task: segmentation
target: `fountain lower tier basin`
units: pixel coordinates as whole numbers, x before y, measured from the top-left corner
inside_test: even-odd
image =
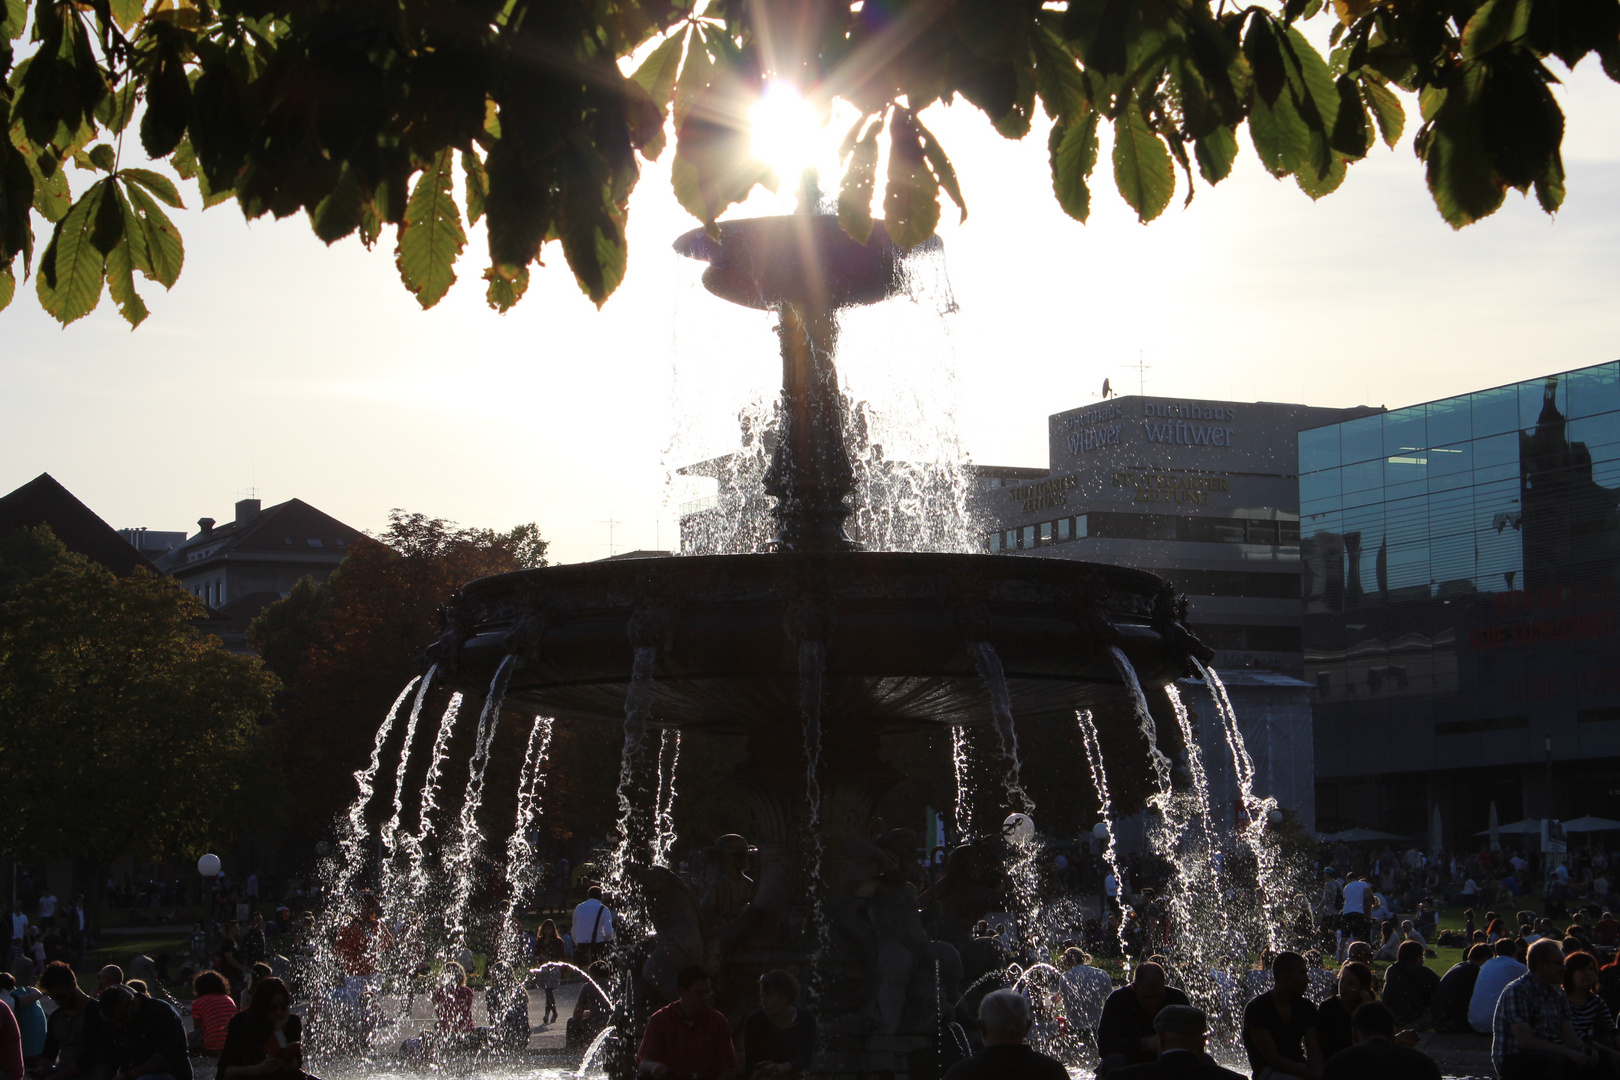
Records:
[[[1146,684],[1188,675],[1190,655],[1207,661],[1211,655],[1181,624],[1177,600],[1164,580],[1139,570],[1064,560],[971,555],[856,551],[657,558],[548,567],[482,579],[466,585],[449,609],[449,629],[428,655],[460,689],[482,694],[505,656],[515,655],[506,704],[550,715],[622,720],[638,646],[653,648],[652,721],[658,725],[744,731],[763,721],[799,722],[801,661],[814,665],[815,641],[824,645],[822,714],[826,722],[891,726],[988,723],[992,714],[979,642],[989,642],[1003,667],[1015,716],[1065,713],[1120,694],[1122,684],[1108,646],[1121,648]]]

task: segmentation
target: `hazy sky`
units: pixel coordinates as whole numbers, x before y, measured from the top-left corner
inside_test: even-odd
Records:
[[[600,313],[579,292],[554,245],[523,303],[503,318],[483,306],[484,237],[475,228],[449,297],[425,314],[399,284],[390,241],[369,253],[353,238],[326,250],[302,217],[246,224],[233,204],[177,215],[187,245],[185,270],[173,293],[146,286],[151,318],[132,334],[106,297],[95,314],[63,331],[39,309],[30,282],[0,319],[0,493],[48,470],[113,525],[192,530],[201,515],[224,519],[251,486],[268,504],[297,496],[359,528],[380,529],[391,506],[491,527],[537,520],[561,562],[605,556],[611,517],[616,549],[676,545],[676,504],[691,493],[667,483],[669,468],[727,446],[730,411],[780,378],[769,317],[708,298],[669,242],[692,225],[668,192],[668,156],[647,168],[632,202],[629,277]],[[1064,217],[1049,192],[1044,122],[1021,144],[1000,139],[975,109],[938,107],[925,117],[958,166],[971,216],[960,226],[947,205],[942,233],[955,314],[905,302],[852,319],[843,337],[845,376],[875,400],[954,410],[960,440],[977,463],[1046,465],[1046,416],[1095,400],[1104,377],[1135,393],[1139,350],[1150,395],[1395,406],[1614,358],[1620,254],[1620,92],[1589,59],[1558,93],[1570,120],[1565,145],[1569,197],[1556,222],[1514,193],[1496,217],[1456,234],[1435,214],[1410,145],[1415,107],[1402,145],[1352,167],[1342,190],[1318,204],[1264,173],[1247,150],[1228,181],[1143,228],[1113,190],[1105,147],[1089,226]],[[739,213],[767,212],[783,203],[763,197]]]

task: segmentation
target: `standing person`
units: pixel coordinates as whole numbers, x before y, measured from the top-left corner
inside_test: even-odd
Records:
[[[1469,1007],[1480,971],[1493,955],[1493,949],[1480,942],[1469,949],[1464,960],[1455,965],[1441,978],[1430,1008],[1436,1032],[1440,1034],[1468,1033],[1472,1030],[1468,1020]]]
[[[224,933],[215,956],[215,967],[230,983],[233,997],[241,993],[247,983],[248,967],[244,962],[240,941],[240,923],[233,919],[225,922]]]
[[[660,1080],[737,1080],[738,1062],[728,1020],[712,1004],[712,983],[707,970],[691,965],[677,973],[678,1000],[656,1011],[648,1020],[638,1051],[638,1075]]]
[[[1099,1077],[1126,1065],[1147,1063],[1155,1060],[1158,1048],[1157,1034],[1153,1026],[1153,1019],[1165,1006],[1190,1004],[1182,990],[1166,986],[1163,968],[1157,962],[1147,961],[1137,966],[1131,985],[1114,990],[1106,1000],[1097,1027],[1097,1046],[1101,1061],[1098,1070]]]
[[[37,1075],[46,1040],[46,1017],[40,1002],[44,995],[37,987],[22,988],[18,986],[14,977],[10,973],[0,972],[0,990],[6,1003],[11,1005],[19,1028],[23,1062],[25,1069]]]
[[[103,1054],[103,1043],[99,1002],[81,992],[71,966],[59,961],[49,965],[39,979],[39,985],[57,1008],[47,1017],[47,1039],[42,1058],[45,1080],[63,1080],[96,1074]]]
[[[1356,1010],[1362,1005],[1376,1000],[1373,971],[1367,964],[1357,961],[1347,961],[1340,969],[1337,993],[1318,1004],[1318,1041],[1324,1062],[1331,1059],[1354,1044],[1353,1019]]]
[[[743,1076],[751,1080],[783,1080],[803,1074],[809,1068],[817,1040],[817,1027],[814,1015],[797,1006],[800,989],[798,981],[785,971],[773,970],[762,975],[759,981],[760,1009],[746,1018],[743,1029],[744,1043]]]
[[[37,912],[38,916],[37,925],[44,930],[49,930],[54,928],[56,924],[56,910],[58,902],[57,898],[47,885],[38,900]]]
[[[242,937],[240,944],[243,962],[250,966],[262,962],[266,959],[267,949],[265,930],[265,920],[262,913],[255,911],[251,915],[249,928]]]
[[[1441,1080],[1441,1071],[1434,1061],[1418,1050],[1394,1043],[1396,1021],[1394,1015],[1382,1003],[1370,1002],[1359,1006],[1352,1020],[1355,1045],[1328,1060],[1322,1074],[1324,1080]]]
[[[584,967],[602,957],[608,945],[614,938],[614,913],[603,901],[601,887],[592,885],[587,892],[587,898],[576,907],[573,914],[572,935],[575,945],[575,964]]]
[[[1218,1065],[1206,1052],[1207,1019],[1202,1010],[1189,1006],[1167,1006],[1154,1017],[1154,1024],[1159,1042],[1159,1057],[1153,1062],[1125,1067],[1110,1074],[1110,1080],[1245,1080],[1241,1075]]]
[[[103,1022],[112,1036],[109,1040],[110,1053],[106,1062],[115,1068],[114,1080],[193,1080],[184,1026],[177,1012],[165,1002],[136,993],[127,986],[114,986],[102,991],[99,1001]]]
[[[21,902],[13,902],[10,922],[11,930],[11,957],[25,955],[27,933],[30,922],[24,911]]]
[[[1496,1004],[1492,1032],[1492,1058],[1500,1080],[1555,1080],[1576,1075],[1599,1064],[1597,1051],[1586,1051],[1574,1027],[1568,998],[1563,989],[1564,962],[1558,941],[1541,940],[1532,944],[1527,954],[1528,970],[1506,986]]]
[[[544,963],[542,979],[546,997],[541,1024],[555,1023],[559,1016],[555,1000],[555,991],[560,988],[561,970],[560,965],[565,956],[564,946],[554,921],[548,918],[541,922],[535,944],[535,957]]]
[[[351,989],[369,989],[371,980],[378,974],[377,958],[392,951],[394,943],[391,933],[381,921],[381,902],[373,892],[366,891],[361,894],[360,909],[354,919],[340,930],[334,946]]]
[[[1299,953],[1283,951],[1272,962],[1273,987],[1250,1001],[1243,1011],[1243,1041],[1255,1076],[1292,1076],[1312,1078],[1320,1075],[1322,1060],[1317,1031],[1317,1009],[1304,995],[1309,985],[1308,965]]]
[[[1364,873],[1352,877],[1342,888],[1342,909],[1341,920],[1346,941],[1367,940],[1371,927],[1368,919],[1370,897],[1372,888]]]
[[[1033,1013],[1028,1000],[1018,992],[1003,989],[988,994],[981,1000],[978,1013],[980,1033],[984,1043],[984,1049],[952,1066],[944,1076],[944,1080],[1068,1080],[1068,1072],[1060,1062],[1027,1046],[1025,1041],[1033,1024]]]
[[[229,993],[229,987],[223,976],[210,968],[197,974],[192,981],[194,996],[190,1009],[193,1025],[188,1046],[194,1051],[216,1056],[223,1050],[229,1023],[239,1010]]]
[[[1482,966],[1476,980],[1468,1011],[1468,1020],[1473,1032],[1489,1035],[1493,1030],[1493,1018],[1498,1000],[1507,985],[1526,972],[1526,966],[1515,958],[1517,949],[1514,939],[1504,937],[1494,944],[1495,956]]]
[[[1091,964],[1091,957],[1079,948],[1068,948],[1063,955],[1062,961],[1064,968],[1060,981],[1060,989],[1070,1032],[1083,1038],[1093,1036],[1097,1029],[1105,1002],[1113,990],[1112,980],[1107,973]]]

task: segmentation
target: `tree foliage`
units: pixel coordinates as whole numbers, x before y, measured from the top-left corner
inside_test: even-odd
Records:
[[[13,795],[0,828],[0,846],[27,859],[70,857],[98,863],[124,853],[151,859],[187,859],[272,811],[249,798],[273,785],[273,766],[254,746],[260,720],[267,716],[276,679],[255,659],[235,655],[197,628],[203,605],[168,579],[140,569],[124,579],[66,548],[43,526],[0,539],[0,785]]]
[[[487,301],[504,312],[521,298],[546,245],[556,241],[582,290],[600,306],[623,279],[627,263],[626,216],[642,160],[659,157],[674,132],[673,188],[682,206],[707,226],[773,175],[751,155],[744,115],[769,78],[791,79],[823,103],[839,97],[862,112],[847,138],[839,217],[857,238],[869,231],[880,138],[889,154],[881,201],[890,235],[909,245],[934,233],[944,196],[966,214],[956,169],[918,115],[933,102],[967,100],[1007,138],[1023,138],[1038,107],[1050,118],[1054,195],[1072,217],[1087,219],[1100,123],[1113,126],[1115,185],[1145,223],[1167,208],[1183,172],[1185,193],[1228,176],[1243,126],[1265,168],[1317,198],[1334,190],[1378,137],[1395,146],[1406,126],[1398,90],[1417,93],[1422,116],[1412,143],[1441,216],[1457,228],[1495,212],[1509,188],[1534,194],[1550,214],[1564,199],[1563,116],[1550,91],[1549,58],[1571,67],[1593,52],[1611,77],[1620,77],[1620,0],[1275,0],[1243,6],[1196,0],[309,0],[3,0],[0,12],[0,226],[0,308],[30,272],[42,305],[65,325],[96,308],[104,287],[133,326],[146,316],[133,274],[171,288],[184,261],[181,238],[159,204],[182,205],[174,180],[154,170],[120,167],[125,133],[182,179],[195,182],[204,207],[234,199],[247,218],[303,212],[325,243],[356,234],[370,247],[392,225],[401,280],[425,308],[452,284],[468,224],[488,222]],[[1325,58],[1299,28],[1316,17],[1333,23]],[[36,267],[35,216],[51,227]],[[90,174],[76,196],[66,166]]]
[[[441,631],[438,613],[463,583],[481,577],[544,564],[546,544],[533,522],[507,531],[461,528],[446,520],[393,510],[388,528],[374,541],[357,543],[324,587],[308,580],[265,609],[250,626],[249,639],[286,681],[267,740],[288,779],[290,825],[295,836],[318,836],[356,793],[351,771],[368,756],[376,729],[404,685],[418,672],[417,660]],[[490,814],[511,813],[517,780],[529,718],[509,711],[500,722],[495,764],[490,769]],[[437,723],[449,696],[441,688],[428,697],[413,752],[412,791],[417,791]],[[461,743],[476,727],[477,701],[468,702],[451,759],[464,762],[472,751]],[[377,788],[391,799],[392,777],[384,773]],[[397,758],[403,723],[388,753]],[[447,785],[456,784],[454,769],[447,773]]]

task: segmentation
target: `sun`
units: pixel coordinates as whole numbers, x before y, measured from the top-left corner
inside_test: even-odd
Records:
[[[813,105],[789,82],[773,81],[767,85],[759,100],[750,111],[751,152],[754,157],[771,168],[781,181],[794,182],[803,170],[814,163],[822,125]]]

